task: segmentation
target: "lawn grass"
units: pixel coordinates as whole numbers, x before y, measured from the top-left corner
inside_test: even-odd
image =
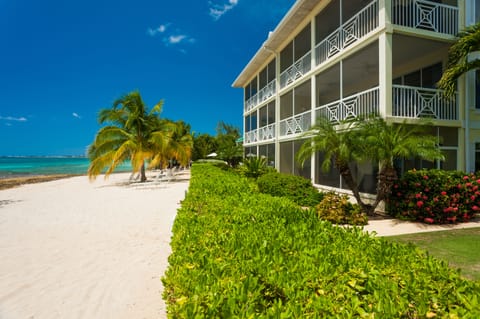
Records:
[[[480,281],[480,228],[472,228],[468,229],[462,229],[411,234],[398,236],[384,237],[387,239],[398,242],[411,243],[427,251],[436,258],[448,262],[449,266],[453,268],[460,268],[463,276],[472,280]]]

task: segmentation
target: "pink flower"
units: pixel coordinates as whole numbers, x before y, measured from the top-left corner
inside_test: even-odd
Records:
[[[417,182],[418,183],[415,183],[416,188],[417,187],[420,187],[421,185],[421,184]]]
[[[442,191],[441,194],[443,196],[447,195],[447,192],[446,191]]]
[[[427,200],[428,198],[429,197],[425,195],[421,198],[423,198],[423,200]]]
[[[479,178],[476,182],[479,184],[480,184],[480,180]]]
[[[396,189],[400,186],[397,184],[395,184],[394,187]]]
[[[426,175],[424,175],[423,178],[424,180],[428,180],[429,177]]]
[[[424,202],[423,201],[419,201],[416,203],[417,207],[421,208],[424,204]]]
[[[429,188],[428,187],[424,189],[425,192],[429,192]]]
[[[417,199],[421,198],[422,195],[419,193],[418,192],[415,196],[416,200]]]
[[[469,178],[469,176],[465,176],[464,175],[463,180],[468,180]]]
[[[436,197],[432,200],[434,200],[434,202],[438,202],[440,200]]]
[[[473,201],[475,201],[476,197],[473,195],[469,198]]]
[[[467,187],[471,187],[473,185],[469,182],[467,183],[466,184]]]
[[[429,217],[425,218],[424,217],[424,222],[430,223],[430,224],[434,223],[434,220],[431,218],[427,218]]]
[[[472,210],[476,211],[480,209],[478,206],[474,205],[472,208]]]

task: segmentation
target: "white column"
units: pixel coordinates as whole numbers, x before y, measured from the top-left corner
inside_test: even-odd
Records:
[[[393,37],[391,33],[383,32],[379,37],[379,110],[379,114],[382,118],[386,118],[392,116],[392,47],[392,37]]]
[[[280,89],[280,53],[276,51],[275,56],[276,79],[275,82],[276,87],[275,98],[275,168],[280,172],[280,145],[279,141],[280,131],[280,97],[279,93]]]
[[[316,99],[316,76],[312,74],[311,79],[311,126],[315,125],[316,121],[315,109],[317,104]],[[315,64],[316,62],[315,46],[316,34],[316,21],[314,16],[311,22],[311,53],[312,51],[311,58],[311,64],[313,70],[316,66]],[[313,154],[311,158],[311,179],[312,183],[315,183],[315,154]]]

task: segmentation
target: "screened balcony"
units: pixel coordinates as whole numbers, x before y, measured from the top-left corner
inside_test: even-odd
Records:
[[[456,99],[446,99],[444,98],[441,90],[398,85],[393,85],[393,93],[392,116],[407,118],[428,118],[442,120],[458,120],[458,111]]]
[[[458,33],[458,10],[457,1],[453,0],[434,1],[416,0],[392,0],[392,23],[398,25],[418,29],[432,31],[444,34],[455,35]]]

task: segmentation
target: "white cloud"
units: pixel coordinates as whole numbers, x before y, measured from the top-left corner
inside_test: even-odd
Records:
[[[73,111],[72,116],[76,118],[81,119],[81,116],[75,112],[74,113]]]
[[[225,14],[229,11],[233,9],[238,3],[238,0],[228,0],[228,2],[224,4],[214,4],[213,2],[209,2],[210,5],[209,14],[214,20],[218,20],[219,19]]]
[[[28,120],[24,117],[17,117],[19,118],[10,116],[3,117],[5,116],[0,116],[0,120],[11,121],[13,121],[24,122]]]
[[[164,26],[163,24],[158,27],[154,29],[150,28],[147,31],[148,34],[153,37],[154,36],[155,36],[159,33],[164,33],[167,29],[169,25],[170,24],[165,24]]]
[[[181,42],[187,38],[187,36],[185,35],[171,35],[170,37],[169,35],[167,42],[170,44],[177,44]]]

